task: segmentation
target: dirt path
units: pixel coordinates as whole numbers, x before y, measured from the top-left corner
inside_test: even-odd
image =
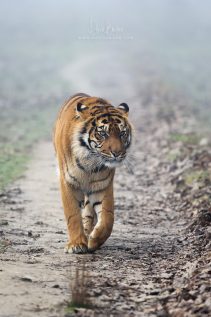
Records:
[[[160,110],[159,96],[155,96],[146,104],[135,90],[131,91],[132,79],[125,77],[123,86],[128,83],[126,94],[130,100],[132,117],[136,127],[136,139],[131,162],[133,173],[123,167],[117,171],[115,186],[115,200],[116,218],[112,235],[105,245],[93,255],[67,255],[62,252],[67,239],[64,219],[61,205],[53,150],[51,142],[39,143],[34,149],[33,158],[24,177],[13,185],[10,190],[1,197],[1,205],[2,224],[0,233],[3,239],[0,269],[0,317],[63,316],[173,316],[202,316],[204,311],[194,312],[194,307],[202,305],[203,301],[196,302],[190,297],[184,302],[178,291],[186,286],[187,280],[197,266],[197,259],[203,254],[187,243],[184,232],[190,222],[182,204],[170,183],[173,171],[171,163],[167,161],[166,156],[169,149],[168,134],[181,120],[165,114],[159,116]],[[67,312],[64,308],[71,299],[70,282],[74,283],[74,271],[76,267],[83,270],[83,264],[88,273],[87,288],[92,309],[77,309]],[[95,75],[96,82],[88,84],[93,88],[97,81],[96,91],[105,95],[112,95],[113,87],[104,89],[104,83],[108,82],[109,75],[107,71],[107,76],[99,82]],[[113,95],[122,103],[122,91],[117,89]],[[78,72],[79,77],[85,73]],[[211,303],[207,302],[206,307]]]

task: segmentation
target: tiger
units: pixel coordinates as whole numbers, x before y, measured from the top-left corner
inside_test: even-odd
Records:
[[[93,252],[99,248],[109,237],[112,231],[114,220],[114,205],[113,184],[116,167],[122,164],[125,159],[132,142],[132,126],[128,120],[129,106],[125,103],[121,103],[118,107],[114,107],[109,101],[99,97],[92,97],[84,93],[77,93],[68,99],[66,103],[62,106],[55,123],[53,138],[56,156],[58,161],[61,195],[69,238],[68,242],[65,248],[65,253],[86,253]]]

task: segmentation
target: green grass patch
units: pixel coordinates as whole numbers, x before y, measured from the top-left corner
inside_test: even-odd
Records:
[[[0,190],[4,188],[12,181],[13,181],[22,175],[25,170],[29,157],[29,155],[25,155],[24,153],[19,153],[21,154],[7,155],[1,155],[0,158]]]
[[[170,139],[175,142],[181,142],[185,144],[189,144],[196,145],[199,143],[200,139],[199,135],[193,133],[189,134],[173,133],[170,135]]]
[[[191,205],[196,207],[202,204],[204,202],[206,202],[211,203],[211,197],[209,195],[205,194],[200,196],[196,198],[195,198],[190,202],[193,204]]]
[[[0,112],[1,116],[0,135],[0,190],[2,190],[10,183],[22,175],[25,170],[31,155],[31,150],[35,142],[46,138],[51,139],[52,135],[54,121],[61,103],[70,95],[70,84],[65,81],[61,75],[61,71],[67,64],[71,63],[76,53],[75,48],[64,43],[59,47],[54,47],[54,43],[47,43],[44,45],[42,41],[36,45],[21,44],[18,42],[8,41],[2,49],[0,53],[1,62],[4,68],[0,75]]]
[[[190,186],[193,186],[194,183],[203,183],[203,184],[207,182],[211,182],[211,172],[206,170],[195,170],[197,171],[192,171],[186,172],[186,174],[184,176],[185,183]]]
[[[55,102],[51,110],[52,104],[49,106],[44,105],[42,100],[37,100],[38,105],[37,108],[27,109],[25,107],[16,109],[12,107],[8,109],[0,128],[0,190],[3,190],[4,188],[23,174],[26,168],[28,162],[31,156],[31,149],[34,144],[41,139],[47,138],[50,139],[52,134],[54,117],[56,116],[56,110],[57,106]]]
[[[181,150],[178,148],[174,149],[172,149],[167,155],[167,159],[168,161],[173,162],[180,158],[182,153],[181,154]]]
[[[2,239],[0,239],[0,253],[6,252],[5,251],[7,248],[11,243],[10,241]]]
[[[86,309],[90,309],[94,308],[89,304],[77,303],[78,302],[74,303],[76,302],[70,302],[67,306],[65,310],[66,310],[67,314],[69,311],[70,313],[75,311],[76,310],[81,308]]]

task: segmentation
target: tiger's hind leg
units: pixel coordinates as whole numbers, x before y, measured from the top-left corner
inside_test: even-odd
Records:
[[[87,237],[88,238],[94,227],[96,223],[97,218],[96,215],[95,211],[88,198],[89,197],[85,197],[84,205],[82,209],[82,218],[83,226],[85,234]]]

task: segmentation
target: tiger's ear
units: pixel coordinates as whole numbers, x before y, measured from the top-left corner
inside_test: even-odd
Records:
[[[76,107],[76,109],[78,112],[82,112],[83,110],[87,109],[87,106],[82,103],[79,102]]]
[[[125,115],[128,115],[129,111],[129,106],[125,103],[121,103],[117,108],[122,111]]]
[[[83,113],[84,114],[83,112],[87,109],[88,109],[88,107],[82,103],[80,101],[78,104],[77,102],[76,109],[77,114],[79,117],[83,117]]]

